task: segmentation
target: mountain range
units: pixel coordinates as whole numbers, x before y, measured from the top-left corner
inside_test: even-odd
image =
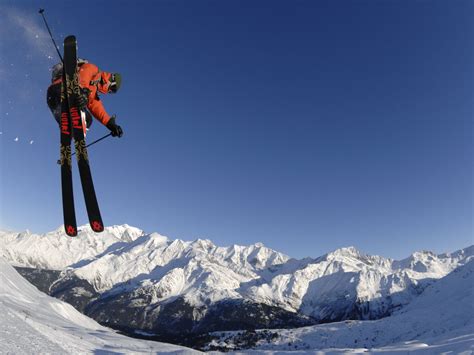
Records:
[[[436,282],[473,259],[474,245],[449,254],[437,255],[427,251],[416,252],[402,261],[364,254],[353,247],[339,249],[319,257],[297,260],[261,245],[219,247],[208,240],[183,241],[170,239],[157,233],[148,233],[127,225],[108,227],[104,233],[97,235],[87,227],[81,227],[77,238],[64,237],[62,226],[55,231],[41,235],[28,232],[21,233],[0,231],[0,256],[16,267],[21,274],[47,293],[71,304],[77,309],[101,323],[131,335],[143,334],[163,340],[174,340],[186,344],[183,339],[215,331],[290,328],[348,320],[376,320],[395,314],[411,303]]]

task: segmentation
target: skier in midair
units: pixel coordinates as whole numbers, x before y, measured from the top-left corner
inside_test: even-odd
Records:
[[[116,124],[116,119],[115,115],[111,116],[107,113],[99,97],[99,93],[103,94],[116,93],[119,89],[121,85],[121,75],[118,73],[112,73],[99,70],[97,66],[82,59],[78,59],[78,79],[81,89],[82,95],[78,97],[78,106],[85,112],[87,128],[92,124],[92,115],[111,131],[112,136],[116,137],[120,137],[124,134],[122,128]],[[61,94],[62,72],[62,63],[58,63],[52,69],[52,82],[47,91],[47,104],[59,125],[61,113]]]

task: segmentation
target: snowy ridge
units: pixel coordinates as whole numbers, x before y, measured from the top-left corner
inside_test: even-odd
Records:
[[[85,259],[92,258],[106,251],[108,248],[121,242],[126,243],[132,242],[145,233],[136,228],[125,225],[119,226],[107,227],[98,239],[89,226],[84,226],[80,227],[78,237],[74,238],[66,238],[63,225],[54,231],[44,234],[34,234],[29,231],[18,233],[4,231],[0,230],[0,239],[1,241],[0,254],[13,265],[18,266],[56,270],[60,270],[64,269],[68,266]]]
[[[156,233],[152,233],[141,237],[133,242],[116,251],[95,259],[85,265],[75,268],[74,273],[81,278],[88,280],[100,293],[112,289],[116,284],[127,283],[127,288],[144,287],[154,294],[153,300],[157,302],[183,293],[191,304],[197,304],[207,299],[214,302],[226,298],[242,298],[236,290],[243,283],[248,282],[258,277],[258,271],[275,264],[281,264],[289,258],[260,244],[244,247],[235,245],[227,248],[214,245],[211,241],[199,239],[193,242],[186,242],[179,240],[170,240]]]
[[[352,247],[334,251],[314,260],[309,259],[284,265],[266,275],[266,282],[259,282],[244,290],[248,297],[264,302],[272,300],[288,310],[298,311],[324,321],[331,321],[350,318],[354,310],[354,304],[358,305],[362,313],[359,318],[364,319],[376,318],[387,315],[393,309],[408,303],[433,281],[443,277],[456,268],[472,259],[474,255],[474,247],[470,247],[452,254],[443,254],[438,256],[429,252],[415,253],[408,258],[400,261],[365,255]],[[364,309],[370,301],[370,311],[364,313]],[[339,304],[338,310],[334,308],[334,304]]]
[[[96,322],[80,313],[68,304],[46,295],[38,290],[24,279],[8,264],[0,256],[0,314],[2,314],[2,321],[0,325],[0,353],[11,354],[92,354],[100,351],[143,354],[147,354],[151,352],[163,354],[193,354],[199,352],[186,348],[162,343],[137,340],[120,335],[109,329],[101,326]]]

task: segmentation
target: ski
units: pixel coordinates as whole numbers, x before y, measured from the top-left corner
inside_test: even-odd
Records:
[[[77,74],[77,44],[75,36],[67,36],[64,41],[64,67],[66,78],[67,94],[67,98],[69,109],[69,116],[72,129],[72,135],[74,139],[76,155],[80,176],[89,222],[91,227],[94,232],[102,232],[104,228],[97,200],[92,177],[84,134],[84,128],[81,116],[81,112],[77,104],[77,97],[81,94]]]
[[[65,231],[68,236],[77,236],[77,227],[74,202],[73,188],[71,147],[72,135],[72,123],[69,112],[69,108],[65,72],[63,68],[63,79],[61,87],[61,106],[60,129],[60,153],[61,175],[62,197],[64,225]]]

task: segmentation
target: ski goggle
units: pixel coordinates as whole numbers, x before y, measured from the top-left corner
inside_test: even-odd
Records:
[[[108,92],[111,93],[116,93],[118,89],[116,81],[115,74],[111,74],[109,81]]]

